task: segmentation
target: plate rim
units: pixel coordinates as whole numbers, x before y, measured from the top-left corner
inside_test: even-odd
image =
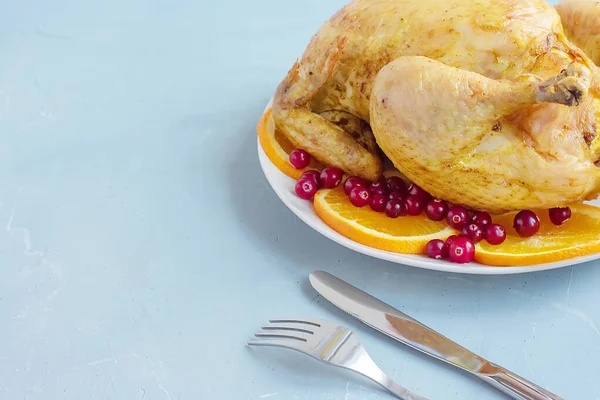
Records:
[[[354,241],[342,235],[330,227],[319,218],[308,218],[305,211],[294,204],[292,190],[295,181],[277,168],[268,157],[264,151],[257,136],[257,149],[261,168],[269,184],[280,200],[302,221],[325,237],[349,249],[368,256],[401,265],[442,272],[477,275],[507,275],[528,273],[551,270],[580,264],[600,259],[600,252],[589,255],[543,264],[535,264],[524,266],[487,266],[479,263],[463,264],[454,264],[447,261],[431,259],[423,255],[419,255],[396,253],[373,248]],[[286,188],[281,187],[279,181],[289,182]],[[265,109],[265,111],[272,105],[271,100]],[[310,208],[316,217],[312,204]]]

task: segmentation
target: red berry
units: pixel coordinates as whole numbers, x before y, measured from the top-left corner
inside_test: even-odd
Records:
[[[369,185],[369,191],[373,194],[380,194],[384,195],[388,193],[388,188],[386,183],[381,181],[377,182],[374,182]]]
[[[467,210],[464,206],[456,205],[451,207],[446,216],[446,220],[449,226],[455,229],[459,230],[463,228],[467,224],[469,220],[469,215]]]
[[[375,193],[374,195],[373,193],[370,202],[370,206],[373,211],[380,212],[384,212],[386,207],[386,204],[388,200],[387,196],[384,195],[379,193]]]
[[[474,259],[475,249],[473,241],[469,237],[460,236],[453,240],[452,244],[449,247],[449,257],[451,261],[462,264],[471,262]]]
[[[487,242],[492,245],[498,245],[504,242],[506,238],[506,234],[505,230],[503,226],[498,224],[490,224],[485,227],[485,237]]]
[[[422,198],[425,204],[426,203],[430,200],[431,200],[432,196],[416,184],[412,183],[409,187],[408,190],[408,194],[414,196],[418,196]]]
[[[536,234],[539,230],[540,226],[540,222],[539,218],[533,211],[527,210],[523,210],[518,213],[515,217],[513,226],[518,235],[522,237],[530,237]]]
[[[303,169],[307,167],[310,163],[311,158],[310,154],[306,151],[302,149],[295,149],[290,152],[289,156],[289,160],[292,165],[297,169]]]
[[[405,203],[401,200],[396,199],[392,199],[387,202],[385,209],[385,212],[388,217],[393,218],[397,218],[406,215],[406,207]]]
[[[450,253],[449,252],[449,248],[450,246],[458,236],[456,235],[452,235],[447,238],[446,239],[444,245],[446,254]]]
[[[386,179],[386,183],[388,188],[390,192],[399,191],[406,195],[407,192],[407,188],[405,182],[399,177],[395,176],[391,176]]]
[[[439,260],[447,257],[448,253],[445,250],[445,242],[439,239],[435,239],[428,242],[426,246],[426,253],[428,257]]]
[[[371,195],[367,188],[359,186],[356,186],[350,193],[350,202],[356,207],[363,207],[369,204],[371,199]]]
[[[400,200],[400,201],[404,200],[405,196],[405,193],[401,192],[403,191],[393,191],[389,193],[388,198],[390,200]]]
[[[475,223],[470,223],[463,227],[461,233],[462,235],[467,237],[471,239],[474,243],[478,243],[479,242],[484,238],[485,234],[483,228],[479,225]]]
[[[445,241],[448,246],[450,246],[452,244],[455,239],[459,237],[458,235],[452,235],[445,239],[447,240]]]
[[[318,189],[318,184],[312,179],[308,178],[306,179],[302,179],[297,182],[295,186],[295,192],[301,199],[308,200],[312,199]]]
[[[475,213],[471,220],[472,222],[477,224],[482,227],[484,227],[492,223],[492,219],[489,213],[485,212],[477,211],[479,212],[475,212]]]
[[[336,187],[341,183],[344,173],[341,169],[334,167],[327,167],[321,172],[320,177],[321,187],[329,189],[332,189]]]
[[[416,216],[421,214],[425,206],[425,204],[422,197],[418,195],[409,195],[405,200],[406,207],[406,211],[408,215]]]
[[[570,219],[571,215],[571,210],[568,206],[564,208],[553,208],[549,210],[549,217],[551,221],[554,225],[560,226],[564,224],[566,221]]]
[[[344,189],[345,193],[349,196],[352,190],[353,189],[358,186],[366,188],[368,185],[367,181],[361,178],[354,176],[347,178],[344,184]]]
[[[314,170],[309,170],[304,172],[301,176],[299,180],[309,179],[314,180],[318,187],[319,185],[320,187],[320,174],[318,171]]]
[[[445,218],[448,211],[448,204],[444,201],[439,199],[435,199],[428,202],[425,210],[428,218],[434,221],[440,221]]]

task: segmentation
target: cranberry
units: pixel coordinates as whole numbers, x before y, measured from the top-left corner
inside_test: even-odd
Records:
[[[308,200],[312,199],[318,189],[318,185],[315,180],[308,178],[306,179],[302,179],[297,182],[295,186],[295,192],[301,199]]]
[[[468,224],[462,228],[461,234],[471,239],[474,243],[478,243],[479,242],[484,238],[485,234],[483,228],[479,225],[475,223],[471,222],[473,223]]]
[[[432,196],[416,184],[412,183],[408,189],[408,194],[421,197],[424,201],[424,203],[427,203],[432,197]]]
[[[445,245],[444,241],[439,239],[435,239],[428,242],[426,246],[426,254],[431,258],[440,260],[448,256]]]
[[[367,188],[359,186],[353,188],[350,194],[350,202],[356,207],[363,207],[369,204],[371,199],[371,195]]]
[[[485,212],[477,211],[473,216],[471,220],[472,222],[477,224],[482,227],[484,227],[492,223],[492,219],[489,213]]]
[[[564,224],[566,221],[570,219],[571,215],[571,210],[568,206],[564,208],[553,208],[549,210],[549,217],[551,221],[554,225],[560,226]]]
[[[369,191],[373,194],[380,194],[384,195],[388,193],[388,188],[386,183],[381,181],[377,182],[374,182],[369,185]]]
[[[310,154],[306,151],[302,149],[295,149],[290,152],[289,156],[289,160],[292,165],[297,169],[303,169],[307,167],[310,163],[311,158]]]
[[[506,238],[506,234],[505,230],[503,226],[498,224],[490,224],[485,227],[485,237],[487,242],[492,245],[498,245],[504,242]]]
[[[444,245],[446,254],[450,253],[449,252],[449,248],[450,246],[458,236],[456,235],[450,235],[445,241]]]
[[[385,212],[388,217],[393,218],[397,218],[401,216],[406,215],[406,207],[405,203],[401,200],[396,199],[392,199],[387,202],[385,209]]]
[[[345,193],[349,196],[352,190],[353,189],[358,186],[366,188],[368,185],[367,181],[361,178],[354,176],[347,178],[344,184],[344,189]]]
[[[390,192],[388,196],[389,200],[404,200],[405,196],[405,193],[401,192],[403,191],[394,191]]]
[[[540,222],[539,218],[533,211],[529,210],[523,210],[518,213],[515,217],[513,226],[518,235],[522,237],[530,237],[536,234],[539,230],[540,226]]]
[[[320,177],[321,186],[328,189],[332,189],[336,187],[341,183],[343,176],[344,172],[340,169],[335,167],[327,167],[321,172]]]
[[[373,211],[380,212],[384,212],[386,207],[386,204],[388,200],[387,196],[384,195],[379,193],[375,193],[374,195],[373,193],[370,202],[370,206]]]
[[[425,206],[425,204],[422,197],[418,195],[409,195],[405,200],[406,207],[406,211],[408,215],[416,216],[421,214]]]
[[[448,211],[448,204],[444,201],[439,199],[435,199],[428,202],[425,210],[428,218],[434,221],[440,221],[445,218]]]
[[[458,230],[462,229],[469,221],[469,215],[467,210],[464,206],[456,205],[451,207],[446,216],[447,223],[451,227]]]
[[[395,176],[391,176],[386,179],[386,183],[388,188],[390,192],[399,191],[406,195],[407,192],[407,188],[405,182],[399,177]]]
[[[462,264],[471,262],[474,259],[475,249],[473,241],[469,238],[464,236],[460,236],[453,240],[452,244],[449,247],[449,257],[451,261]]]
[[[320,174],[318,171],[314,170],[309,170],[304,172],[301,176],[299,180],[309,179],[314,180],[318,187],[319,185],[320,187]]]

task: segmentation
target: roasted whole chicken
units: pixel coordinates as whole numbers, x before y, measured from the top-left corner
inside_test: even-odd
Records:
[[[439,198],[490,212],[557,207],[597,197],[600,190],[600,140],[596,136],[600,104],[600,72],[592,60],[575,42],[595,56],[600,56],[589,32],[577,33],[577,25],[583,16],[575,15],[588,1],[568,0],[563,6],[570,19],[566,31],[574,35],[572,42],[565,34],[558,11],[543,0],[459,0],[452,2],[433,0],[354,0],[329,19],[312,39],[302,57],[290,70],[276,91],[273,106],[275,123],[294,145],[305,149],[322,162],[342,168],[349,174],[376,181],[382,174],[382,152],[406,177]],[[592,21],[600,27],[600,16]]]

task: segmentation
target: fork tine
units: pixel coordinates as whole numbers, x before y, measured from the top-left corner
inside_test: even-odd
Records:
[[[248,346],[261,346],[274,347],[285,348],[300,351],[302,351],[300,347],[301,342],[295,340],[279,339],[255,339],[247,342]]]
[[[317,327],[320,327],[321,325],[320,323],[312,321],[296,319],[272,319],[274,320],[269,320],[270,323],[292,323],[310,325]]]
[[[271,332],[257,332],[254,336],[258,338],[268,338],[285,339],[289,339],[304,342],[308,341],[306,339],[299,336],[295,336],[292,334],[283,333]]]
[[[272,324],[274,323],[270,324],[264,325],[260,329],[267,330],[274,330],[291,331],[304,333],[313,335],[315,333],[311,330],[305,328],[309,328],[308,326],[304,328],[300,326],[296,326],[278,323]]]

